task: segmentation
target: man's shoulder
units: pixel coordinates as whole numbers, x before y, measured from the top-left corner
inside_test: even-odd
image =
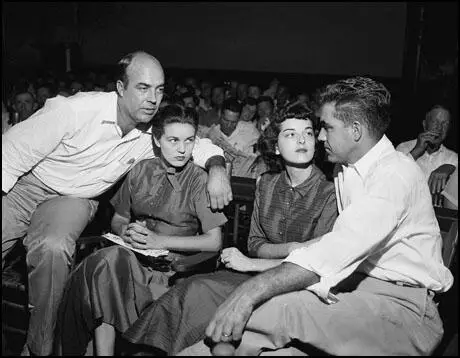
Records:
[[[449,156],[458,158],[458,153],[453,150],[450,149],[443,145],[442,144],[442,148],[446,155],[450,155]]]
[[[412,157],[406,155],[400,151],[395,151],[384,156],[377,161],[371,171],[370,169],[371,174],[387,178],[391,178],[393,183],[397,181],[398,177],[409,183],[415,180],[421,179],[423,181],[425,180],[425,176],[419,165],[414,161]]]
[[[396,148],[397,151],[405,152],[407,153],[411,151],[415,146],[417,141],[417,139],[412,139],[414,140],[405,141],[400,143]]]

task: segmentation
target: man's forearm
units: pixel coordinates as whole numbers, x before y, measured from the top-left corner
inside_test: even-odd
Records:
[[[259,274],[246,281],[238,287],[238,291],[242,294],[249,297],[252,303],[253,307],[255,307],[273,297],[282,294],[303,289],[315,283],[319,282],[319,276],[313,272],[305,269],[295,264],[285,262],[280,265]]]

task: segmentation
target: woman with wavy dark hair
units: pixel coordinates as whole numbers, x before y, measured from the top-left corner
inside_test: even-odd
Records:
[[[276,172],[263,174],[258,181],[247,246],[248,257],[235,247],[226,248],[222,251],[221,261],[226,268],[210,274],[197,275],[176,285],[158,300],[145,309],[133,326],[122,335],[131,342],[151,346],[173,355],[204,338],[206,327],[217,308],[238,285],[256,273],[279,265],[288,254],[303,243],[322,236],[331,230],[338,214],[333,182],[327,181],[324,175],[314,163],[316,140],[316,122],[312,111],[299,106],[276,116],[263,140],[262,156],[269,156],[270,160],[275,156],[279,158],[280,166],[273,166]]]

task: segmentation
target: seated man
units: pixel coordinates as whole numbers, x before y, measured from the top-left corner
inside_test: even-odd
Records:
[[[458,165],[458,155],[453,151],[445,147],[443,143],[447,136],[450,125],[450,113],[448,109],[440,105],[434,105],[428,112],[422,123],[424,131],[418,135],[417,139],[401,143],[395,149],[408,155],[412,156],[425,174],[432,194],[439,194],[444,188],[449,177]]]
[[[254,99],[249,97],[242,101],[241,100],[242,108],[240,119],[241,121],[246,122],[252,123],[255,127],[254,119],[255,119],[257,111],[257,101]]]
[[[241,106],[236,99],[229,99],[224,102],[220,119],[219,124],[213,125],[209,128],[200,126],[199,135],[211,139],[213,143],[223,149],[226,157],[232,164],[232,170],[231,175],[236,176],[245,177],[249,175],[248,171],[249,167],[255,159],[254,147],[260,135],[259,131],[255,127],[252,123],[240,120]]]
[[[118,64],[117,92],[84,92],[68,98],[58,97],[47,100],[44,107],[27,120],[16,125],[2,136],[2,268],[6,256],[16,242],[22,239],[27,252],[29,305],[31,310],[25,353],[48,355],[52,353],[56,315],[75,249],[75,242],[94,216],[98,206],[97,197],[108,190],[134,166],[142,160],[154,157],[151,139],[151,122],[157,111],[163,95],[164,77],[162,66],[156,58],[144,52],[135,52],[124,57]],[[208,189],[212,208],[223,208],[231,199],[231,189],[221,150],[204,138],[196,145],[193,153],[195,162],[202,167],[209,165]]]
[[[203,170],[190,161],[195,142],[198,117],[194,109],[183,109],[175,104],[161,109],[152,128],[157,158],[143,160],[131,170],[111,202],[116,210],[112,220],[112,231],[123,239],[128,245],[140,250],[153,249],[170,250],[171,261],[187,254],[200,251],[219,251],[222,245],[220,226],[227,221],[222,213],[212,212],[207,202],[206,183],[207,175]],[[142,310],[170,288],[169,278],[174,277],[174,271],[166,269],[162,272],[151,266],[129,249],[118,244],[98,251],[84,260],[71,274],[62,299],[57,327],[58,338],[62,343],[62,354],[67,355],[83,355],[93,333],[97,355],[113,355],[115,347],[115,333],[125,331],[138,317]]]
[[[319,98],[321,128],[319,140],[324,142],[328,160],[342,164],[334,178],[339,214],[332,230],[312,244],[306,243],[293,249],[282,264],[248,279],[232,292],[219,307],[207,327],[206,332],[210,347],[219,342],[236,344],[236,355],[258,355],[262,353],[281,353],[281,349],[294,353],[312,346],[331,355],[430,355],[442,338],[443,328],[436,303],[432,300],[435,294],[447,291],[453,285],[453,276],[443,263],[441,254],[442,240],[424,175],[415,162],[396,150],[384,134],[389,124],[390,93],[383,85],[368,78],[356,77],[339,81],[323,89]],[[210,355],[210,350],[203,340],[182,351],[179,355]],[[206,287],[202,288],[202,298],[206,294]]]
[[[258,117],[256,126],[260,133],[263,133],[265,129],[269,126],[271,119],[272,115],[274,112],[275,106],[274,102],[272,98],[268,96],[260,96],[257,101],[257,117]]]

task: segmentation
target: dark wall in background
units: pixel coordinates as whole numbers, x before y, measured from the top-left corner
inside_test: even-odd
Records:
[[[42,3],[5,3],[7,52],[16,63],[26,63],[28,58],[21,58],[21,53],[30,55],[32,46],[45,48],[51,42],[79,40],[84,61],[93,64],[111,64],[117,61],[122,54],[142,48],[158,57],[165,67],[301,73],[341,75],[364,74],[386,77],[401,77],[402,73],[405,30],[406,6],[404,2],[336,2],[311,2],[203,3],[170,3],[154,2],[132,3],[116,2]],[[30,44],[28,49],[23,47],[26,42]]]

